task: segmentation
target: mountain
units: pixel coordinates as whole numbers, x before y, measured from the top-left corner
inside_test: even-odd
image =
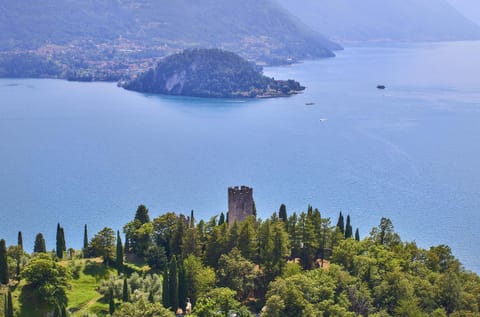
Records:
[[[335,56],[331,51],[342,48],[305,25],[272,0],[245,0],[241,2],[230,0],[91,0],[76,1],[72,0],[21,0],[23,1],[0,1],[0,56],[7,54],[27,53],[38,55],[49,61],[53,61],[64,70],[59,76],[74,78],[118,77],[122,71],[132,73],[145,69],[145,63],[151,66],[151,59],[168,55],[186,48],[201,47],[216,47],[236,52],[247,59],[266,64],[279,64],[301,59]]]
[[[321,30],[323,34],[336,41],[343,42],[390,41],[435,41],[480,39],[480,27],[463,16],[445,0],[336,0],[304,0],[300,3],[294,0],[277,0],[277,2],[296,15],[304,22],[316,30]]]
[[[236,54],[218,49],[190,49],[164,58],[155,67],[141,74],[136,78],[122,84],[125,89],[148,93],[215,98],[278,97],[294,94],[305,89],[299,83],[292,80],[280,81],[263,75],[261,69],[253,63],[247,61]]]

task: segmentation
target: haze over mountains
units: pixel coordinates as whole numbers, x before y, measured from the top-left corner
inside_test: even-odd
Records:
[[[22,48],[35,49],[46,44],[58,44],[62,45],[89,40],[96,44],[114,40],[116,44],[130,42],[141,47],[157,47],[158,49],[198,47],[217,47],[241,53],[245,57],[252,59],[285,59],[289,57],[300,58],[333,56],[331,50],[341,48],[310,29],[294,18],[282,7],[270,0],[245,0],[240,3],[235,0],[178,0],[172,1],[140,0],[100,0],[64,1],[52,0],[38,1],[26,0],[24,1],[1,1],[0,6],[0,49],[7,50]]]
[[[236,53],[249,60],[268,65],[291,63],[299,60],[334,56],[334,51],[342,48],[334,42],[389,41],[427,41],[480,39],[480,27],[463,16],[445,0],[304,0],[300,2],[293,0],[234,0],[82,0],[0,1],[0,77],[55,77],[76,80],[117,80],[137,74],[150,68],[162,57],[178,52],[186,48],[218,48]]]
[[[435,41],[480,39],[480,27],[460,14],[452,5],[445,0],[348,0],[303,0],[300,5],[297,0],[276,0],[282,5],[314,29],[321,32],[333,40],[340,42],[393,41]]]

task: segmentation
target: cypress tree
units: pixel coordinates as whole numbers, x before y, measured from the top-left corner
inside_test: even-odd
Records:
[[[173,255],[169,266],[169,291],[170,305],[173,311],[176,311],[179,306],[178,297],[179,297],[178,286],[178,275],[176,255]]]
[[[347,215],[346,223],[345,234],[345,238],[347,239],[352,237],[353,235],[353,229],[350,223],[350,215]]]
[[[0,242],[0,284],[8,284],[9,279],[8,272],[8,267],[7,254],[6,243],[4,239],[1,239]]]
[[[59,223],[57,223],[56,240],[56,254],[57,258],[61,259],[63,256],[63,249],[61,233],[61,228]]]
[[[66,242],[65,238],[64,229],[62,226],[60,229],[61,243],[62,249],[65,253],[67,249],[66,248]]]
[[[64,307],[62,307],[61,313],[61,317],[67,317],[67,313],[65,305]]]
[[[83,257],[86,258],[88,257],[88,237],[87,230],[87,226],[85,223],[84,227],[83,248]]]
[[[190,218],[190,228],[194,228],[195,226],[194,210],[192,208]]]
[[[8,309],[7,306],[7,296],[8,295],[4,294],[4,309],[3,307],[4,311],[3,309],[4,313],[4,317],[8,317],[7,314]]]
[[[36,236],[34,244],[34,252],[37,253],[46,253],[46,247],[45,240],[42,233],[38,233]]]
[[[8,291],[6,307],[6,314],[4,314],[8,317],[12,317],[14,316],[13,311],[13,306],[12,295],[9,289]]]
[[[219,226],[223,224],[224,222],[225,224],[225,216],[223,212],[220,214],[220,216],[218,224]]]
[[[112,316],[115,310],[115,306],[113,293],[113,289],[111,287],[109,290],[109,314]]]
[[[129,292],[127,279],[125,276],[123,283],[122,300],[124,302],[128,302],[130,299],[130,294]]]
[[[340,212],[337,224],[337,226],[343,235],[345,233],[344,218],[342,212]]]
[[[360,241],[360,237],[359,230],[358,227],[355,232],[355,239],[356,241]]]
[[[163,272],[162,291],[162,305],[167,308],[171,307],[169,293],[169,276],[167,268],[165,268]]]
[[[119,272],[123,271],[123,256],[124,256],[122,243],[120,235],[118,229],[117,231],[117,236],[116,255],[116,263],[117,269]]]
[[[185,309],[184,304],[186,302],[187,294],[187,289],[185,271],[181,261],[180,262],[178,266],[178,302],[182,309]]]
[[[18,233],[18,240],[17,244],[20,249],[20,251],[23,251],[23,240],[22,233],[20,230]]]
[[[285,223],[286,223],[288,218],[287,217],[287,213],[285,204],[281,204],[281,206],[280,206],[278,215],[281,220]]]
[[[253,201],[252,208],[252,212],[253,216],[257,217],[255,216],[257,216],[257,211],[255,201]]]

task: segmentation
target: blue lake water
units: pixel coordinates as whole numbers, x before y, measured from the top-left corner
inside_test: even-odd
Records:
[[[415,240],[421,247],[447,243],[468,269],[480,272],[480,225],[480,42],[458,42],[391,46],[349,47],[335,58],[308,62],[292,66],[265,69],[267,74],[280,78],[295,78],[307,87],[306,93],[288,98],[236,101],[155,96],[126,91],[111,83],[78,83],[59,80],[19,79],[0,79],[0,211],[1,215],[0,234],[10,244],[16,243],[17,230],[22,230],[25,246],[31,250],[36,232],[44,232],[48,248],[54,248],[57,221],[64,226],[68,247],[80,248],[83,240],[83,225],[88,223],[90,236],[105,226],[119,229],[132,218],[138,204],[146,204],[153,218],[167,211],[188,213],[193,208],[198,216],[205,219],[227,209],[227,187],[233,185],[253,185],[258,213],[265,219],[284,202],[289,212],[305,210],[310,203],[336,222],[339,210],[351,215],[354,227],[365,237],[382,216],[390,217],[403,240]],[[387,90],[375,89],[378,84],[386,84]]]

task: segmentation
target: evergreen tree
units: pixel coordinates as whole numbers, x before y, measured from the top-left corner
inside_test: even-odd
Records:
[[[113,290],[114,289],[110,288],[109,293],[109,313],[111,316],[115,312],[115,308],[114,297]]]
[[[116,265],[118,272],[122,272],[123,270],[123,258],[124,254],[123,253],[123,248],[121,239],[118,229],[117,231],[117,235],[116,254]]]
[[[254,225],[255,220],[251,216],[241,223],[240,232],[238,238],[237,245],[243,257],[251,261],[255,261],[257,254],[257,245],[256,241],[257,239],[255,230]]]
[[[223,212],[220,214],[219,223],[218,221],[218,226],[219,226],[225,223],[225,216]]]
[[[0,242],[0,284],[4,284],[4,285],[8,284],[9,278],[7,255],[6,243],[4,239],[1,239]]]
[[[228,246],[229,251],[235,247],[238,247],[239,239],[239,226],[238,222],[235,221],[230,227],[229,229]]]
[[[343,235],[345,231],[344,221],[344,218],[342,212],[340,212],[337,224],[337,228],[339,228],[339,230],[340,230]]]
[[[163,272],[162,292],[162,305],[167,308],[171,307],[169,293],[170,295],[169,288],[169,276],[167,268],[165,268]]]
[[[360,237],[359,230],[358,227],[355,232],[355,239],[356,241],[360,241]]]
[[[280,206],[278,215],[281,220],[285,223],[287,223],[288,218],[287,217],[287,213],[285,204],[281,204],[281,206]]]
[[[190,228],[194,228],[195,226],[194,210],[192,208],[191,213],[189,221],[190,219]]]
[[[88,258],[88,239],[87,226],[85,223],[84,228],[83,246],[83,256],[84,258]]]
[[[350,223],[350,215],[347,215],[345,231],[345,238],[347,239],[352,237],[353,235],[353,229]]]
[[[62,226],[60,229],[61,243],[62,249],[65,253],[67,249],[66,246],[66,242],[65,238],[64,229]]]
[[[59,223],[57,223],[56,238],[56,254],[57,258],[62,259],[63,257],[63,247],[61,233],[61,228]]]
[[[148,213],[148,209],[143,205],[139,205],[137,209],[136,214],[134,220],[138,220],[141,224],[144,224],[150,222],[150,219]]]
[[[20,230],[18,233],[18,240],[17,244],[20,249],[20,251],[23,251],[23,240],[22,233]]]
[[[170,262],[169,269],[169,291],[170,305],[173,311],[175,311],[178,309],[179,305],[178,299],[179,295],[178,288],[178,272],[176,256],[174,255],[173,255]]]
[[[14,315],[13,306],[12,295],[10,290],[8,290],[7,299],[6,307],[6,311],[5,315],[8,317],[13,317]]]
[[[123,302],[129,302],[130,298],[130,294],[129,291],[127,278],[125,277],[123,281],[122,299]]]
[[[257,215],[257,211],[255,201],[253,201],[252,212],[253,216],[256,217]]]
[[[178,264],[178,300],[179,306],[183,309],[185,309],[185,305],[187,297],[187,289],[185,271],[182,261]]]
[[[36,236],[34,244],[34,252],[37,253],[46,253],[46,247],[45,240],[42,233],[38,233]]]

